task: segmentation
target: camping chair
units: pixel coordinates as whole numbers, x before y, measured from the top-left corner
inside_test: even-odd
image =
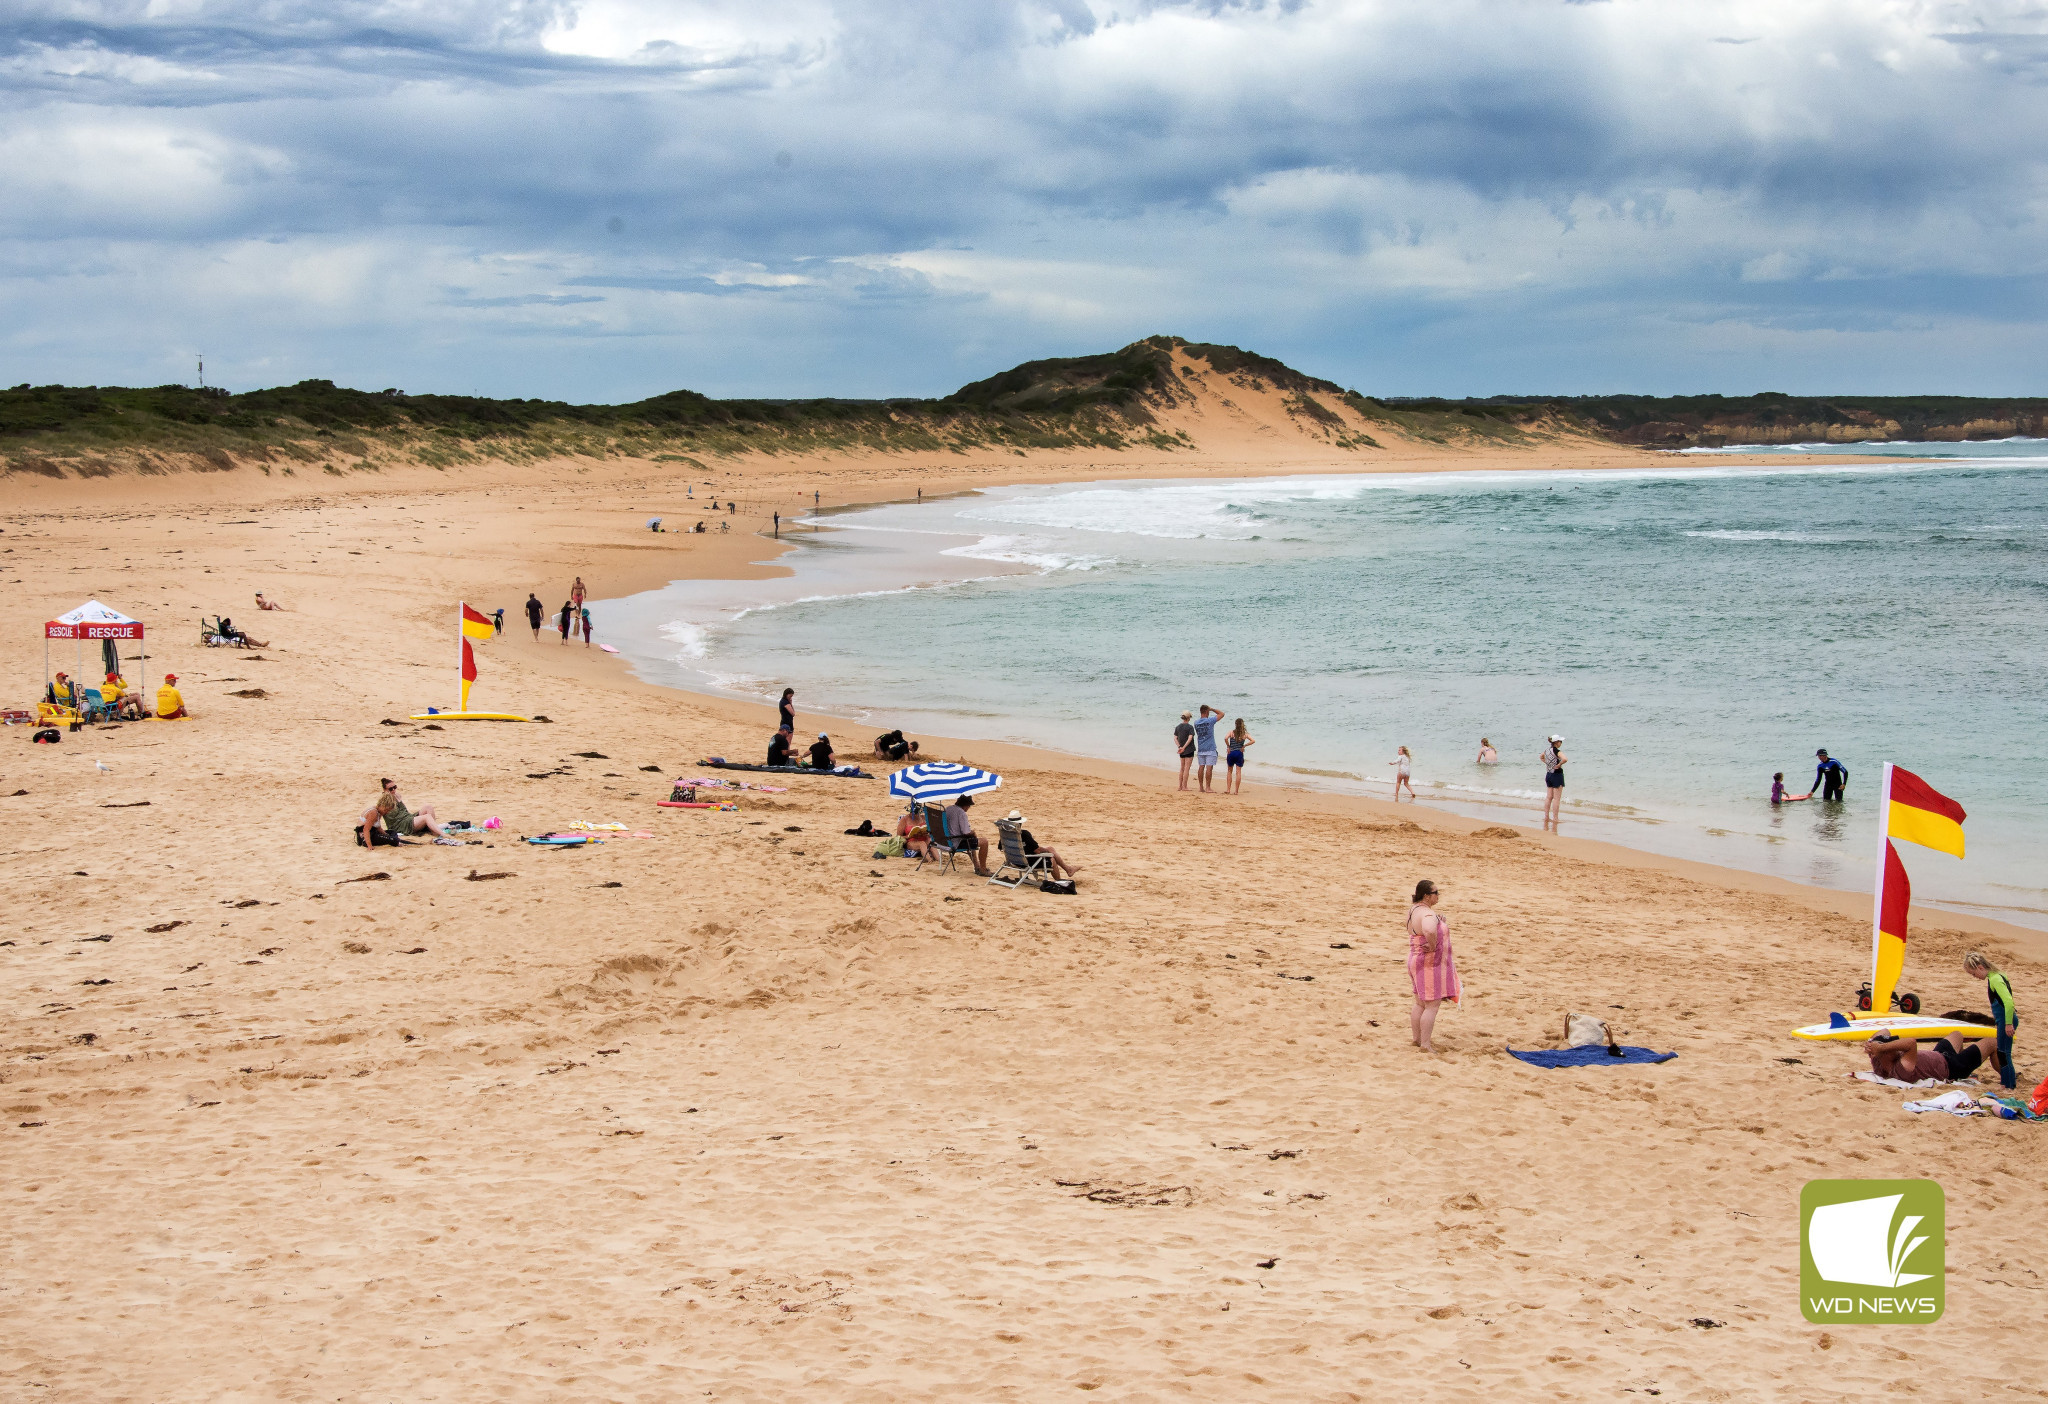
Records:
[[[219,631],[217,619],[210,621],[202,615],[201,624],[201,642],[204,647],[218,647],[223,645],[226,641]]]
[[[111,711],[100,690],[96,688],[83,688],[82,693],[83,702],[80,708],[81,720],[95,724],[110,719]]]
[[[919,870],[928,862],[940,865],[943,871],[952,872],[962,845],[972,842],[963,836],[951,834],[948,827],[947,809],[923,804],[919,811],[928,836],[926,856],[920,858]]]
[[[1014,890],[1025,881],[1037,878],[1041,879],[1051,873],[1051,858],[1044,854],[1026,854],[1023,844],[1022,826],[1005,819],[997,823],[1002,860],[988,881],[992,884],[1001,884]],[[1004,873],[1014,868],[1018,876],[1005,880]]]

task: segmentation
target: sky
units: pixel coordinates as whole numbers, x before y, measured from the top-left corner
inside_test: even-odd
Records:
[[[0,384],[191,384],[203,352],[208,382],[240,390],[319,377],[362,388],[620,402],[685,387],[720,396],[936,395],[1028,359],[1106,351],[1155,332],[1242,345],[1373,395],[2048,392],[2048,8],[1999,0],[1605,0],[1189,0],[7,0],[0,21]]]

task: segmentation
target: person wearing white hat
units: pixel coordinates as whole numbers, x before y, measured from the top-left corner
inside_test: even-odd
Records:
[[[1004,823],[1018,830],[1019,838],[1025,853],[1032,856],[1044,856],[1049,860],[1055,879],[1071,880],[1078,871],[1063,861],[1055,849],[1040,845],[1030,831],[1022,826],[1027,822],[1021,811],[1014,809],[1006,817]]]
[[[1565,781],[1564,768],[1568,759],[1562,749],[1565,740],[1562,736],[1552,735],[1540,757],[1546,773],[1545,783],[1546,787],[1544,827],[1555,831],[1560,817],[1562,793]]]

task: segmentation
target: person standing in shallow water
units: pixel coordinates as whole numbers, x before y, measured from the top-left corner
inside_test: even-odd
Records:
[[[1411,1013],[1411,1041],[1424,1052],[1435,1052],[1432,1040],[1435,1019],[1442,1001],[1460,1002],[1461,994],[1447,922],[1434,910],[1441,896],[1435,883],[1426,879],[1417,882],[1407,924],[1410,949],[1407,964],[1414,996],[1414,1006]]]
[[[1240,717],[1235,720],[1234,729],[1226,736],[1226,793],[1234,795],[1241,793],[1242,775],[1246,749],[1256,741],[1248,732],[1244,718]]]
[[[1548,744],[1539,758],[1545,769],[1545,804],[1543,824],[1546,829],[1555,830],[1560,820],[1562,795],[1565,782],[1564,768],[1568,760],[1562,749],[1564,738],[1554,735],[1548,738]]]

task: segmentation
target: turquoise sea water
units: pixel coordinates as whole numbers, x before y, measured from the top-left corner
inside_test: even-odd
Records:
[[[1028,487],[829,517],[785,582],[684,583],[607,606],[608,631],[649,680],[761,698],[796,685],[801,707],[946,735],[988,737],[1172,766],[1171,726],[1203,701],[1246,719],[1257,740],[1247,778],[1386,795],[1396,745],[1409,745],[1423,804],[1532,824],[1541,805],[1543,736],[1560,731],[1571,759],[1564,831],[1852,890],[1871,886],[1879,762],[1903,763],[1968,807],[1969,860],[1909,850],[1917,898],[2048,928],[2043,782],[2048,778],[2048,441],[1982,445],[1803,446],[1799,460],[1761,469],[1694,453],[1645,470],[1346,476]],[[1822,745],[1852,769],[1848,804],[1768,805],[1773,771],[1804,792]],[[1831,463],[1835,454],[1946,455],[1941,462]],[[1473,761],[1482,734],[1501,751],[1497,767]]]

